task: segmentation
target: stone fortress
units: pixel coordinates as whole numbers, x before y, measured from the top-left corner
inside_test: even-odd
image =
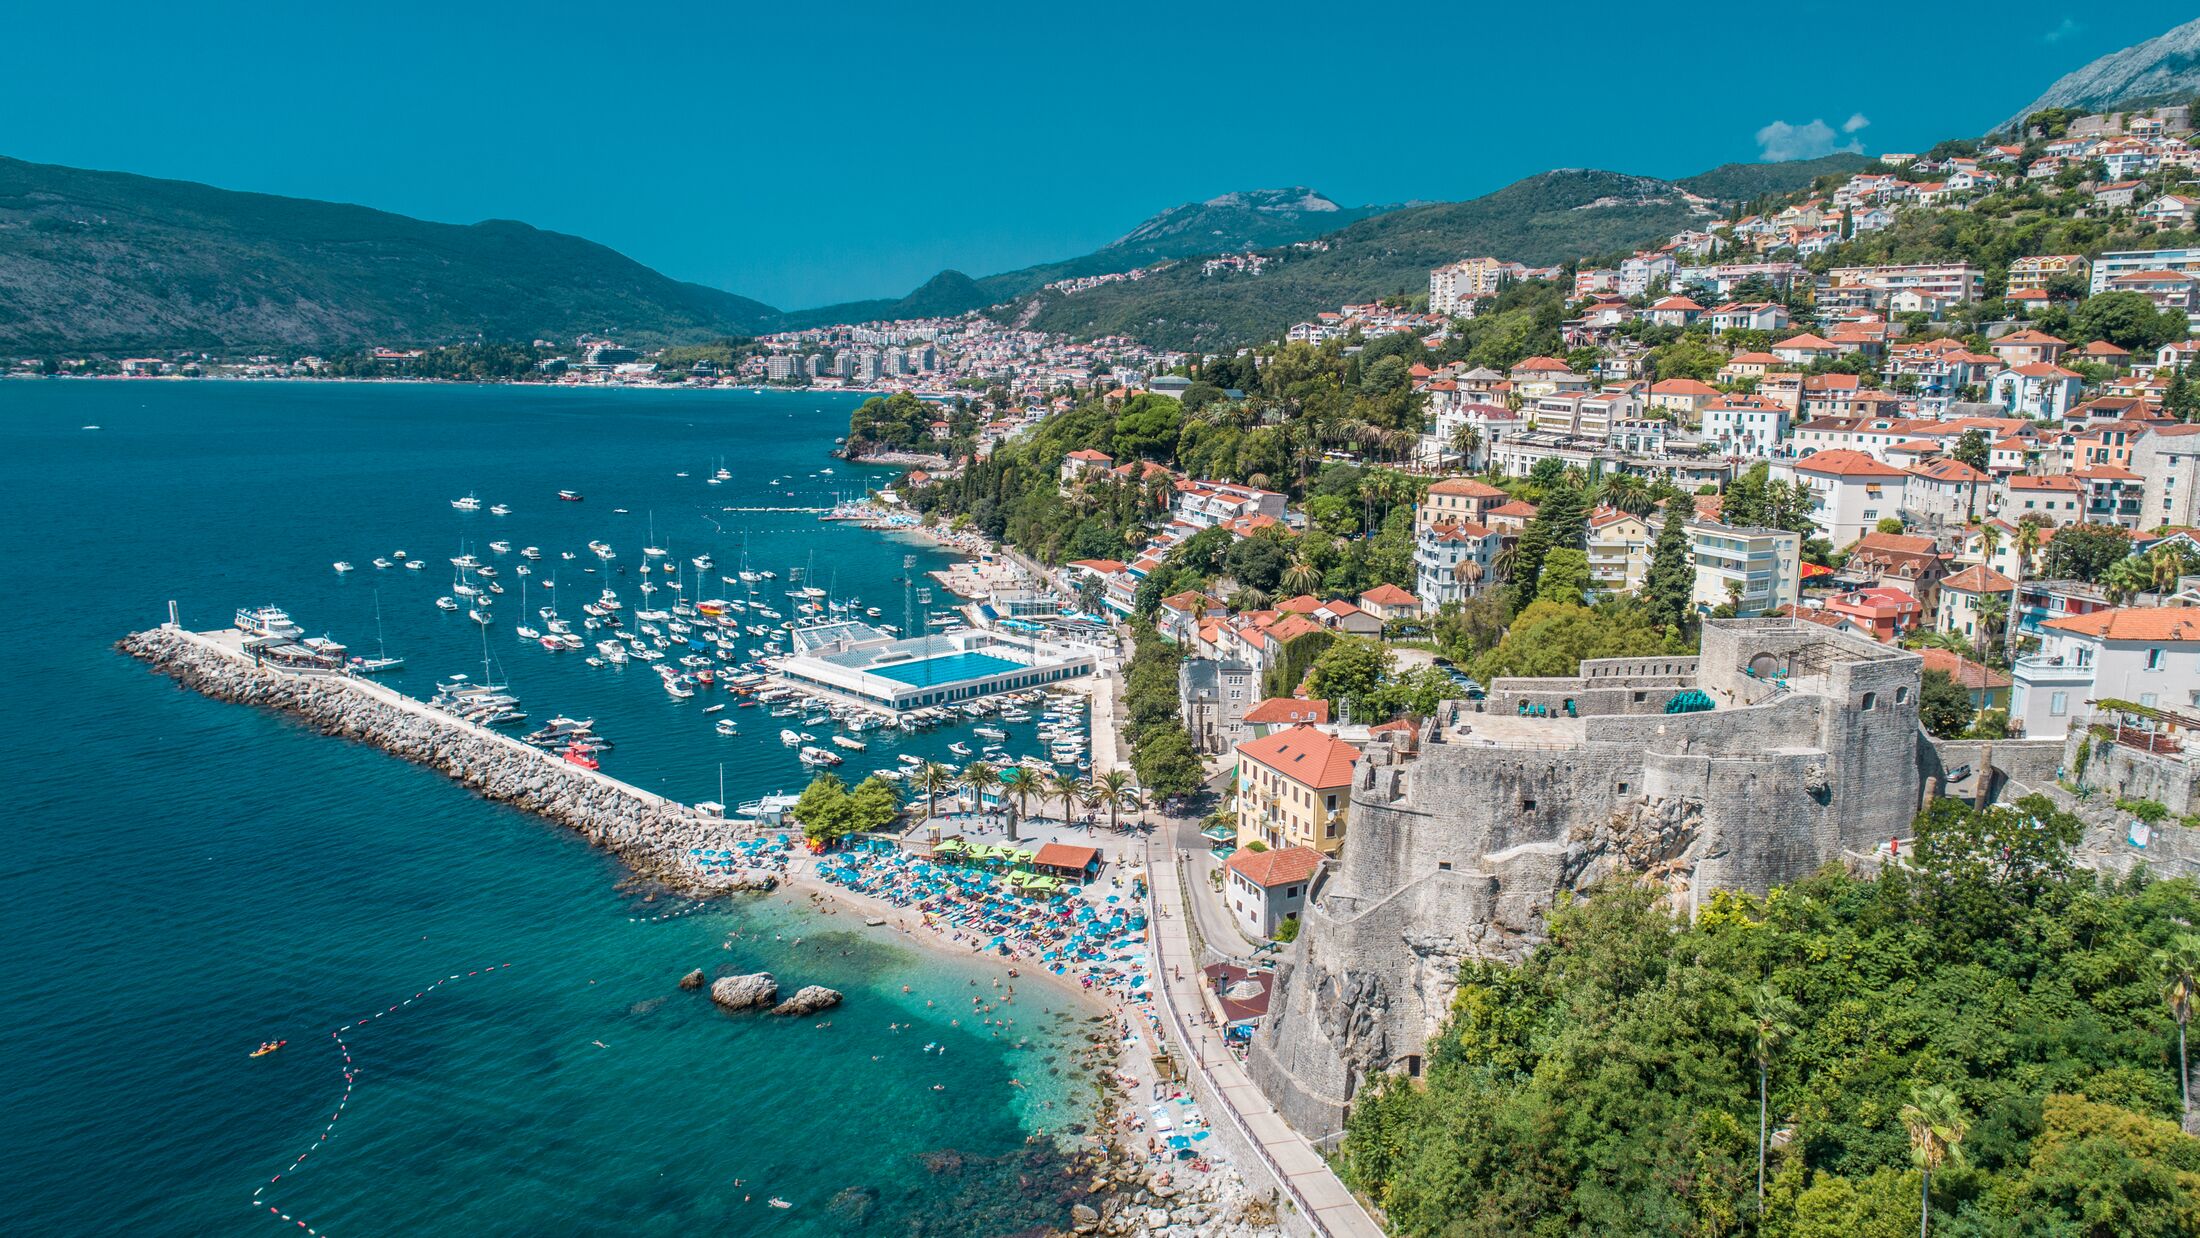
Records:
[[[1253,1039],[1251,1075],[1288,1122],[1318,1143],[1337,1136],[1355,1091],[1381,1072],[1420,1073],[1425,1042],[1445,1017],[1464,958],[1519,959],[1541,939],[1542,915],[1556,897],[1625,871],[1663,881],[1682,912],[1720,888],[1760,891],[1840,859],[1867,866],[1883,861],[1930,794],[1958,794],[1984,801],[2052,779],[2062,742],[1940,744],[1919,730],[1920,656],[1796,619],[1707,620],[1698,657],[1587,660],[1573,679],[1498,679],[1482,701],[1453,702],[1415,733],[1390,734],[1368,748],[1356,768],[1347,836],[1337,862],[1317,876],[1298,940],[1279,964],[1270,1014]]]

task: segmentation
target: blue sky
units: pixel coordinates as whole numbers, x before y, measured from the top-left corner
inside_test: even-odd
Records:
[[[136,4],[24,6],[10,18],[8,70],[0,75],[0,154],[368,205],[450,223],[509,217],[601,241],[667,273],[790,307],[905,292],[946,266],[979,275],[1092,250],[1160,208],[1237,189],[1306,184],[1344,203],[1466,198],[1549,167],[1595,167],[1673,177],[1769,152],[1791,158],[1855,143],[1873,154],[1977,132],[2025,104],[2064,70],[2167,29],[2178,16],[2011,1],[1969,12],[1906,2],[1814,10],[1713,0],[1686,8],[1583,0],[1570,5],[1109,4],[1105,5],[467,4]]]

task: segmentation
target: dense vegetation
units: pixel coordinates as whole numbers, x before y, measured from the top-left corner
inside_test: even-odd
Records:
[[[226,191],[198,184],[0,160],[0,346],[5,351],[198,349],[228,351],[490,341],[571,340],[581,333],[619,330],[625,338],[649,342],[749,333],[776,311],[743,297],[670,279],[596,243],[503,220],[464,226],[431,223],[356,206]]]
[[[2041,797],[1984,812],[1944,799],[1919,817],[1911,865],[1865,880],[1835,868],[1762,897],[1719,893],[1689,922],[1676,922],[1653,885],[1617,882],[1551,912],[1547,940],[1521,966],[1470,962],[1431,1054],[1425,1087],[1393,1079],[1355,1105],[1342,1154],[1347,1175],[1386,1208],[1394,1230],[1405,1235],[1658,1234],[1900,1238],[1919,1229],[1921,1182],[1912,1148],[1930,1149],[1932,1232],[1950,1235],[2189,1235],[2200,1231],[2200,1142],[2179,1134],[2179,1032],[2200,942],[2188,934],[2200,906],[2192,882],[2110,881],[2069,862],[2080,825]],[[1770,1133],[1762,1209],[1756,1187],[1761,1084]]]
[[[1404,208],[1368,219],[1325,237],[1322,248],[1278,250],[1263,273],[1203,275],[1198,264],[1184,263],[1134,282],[1111,283],[1070,296],[1040,295],[1030,326],[1082,336],[1124,334],[1169,348],[1225,349],[1279,337],[1291,323],[1344,303],[1397,294],[1425,294],[1430,268],[1466,256],[1489,254],[1543,266],[1658,242],[1703,220],[1678,189],[1664,182],[1607,172],[1568,170],[1536,175],[1474,200]]]
[[[1182,655],[1145,623],[1132,624],[1133,655],[1124,669],[1126,734],[1133,744],[1132,767],[1141,786],[1156,796],[1181,796],[1198,791],[1205,774],[1179,716],[1178,669]]]

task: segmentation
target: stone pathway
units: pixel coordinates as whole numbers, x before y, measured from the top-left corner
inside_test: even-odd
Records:
[[[1148,841],[1146,848],[1152,903],[1156,985],[1165,1011],[1163,1023],[1188,1067],[1203,1076],[1206,1093],[1221,1099],[1230,1112],[1209,1117],[1233,1122],[1252,1141],[1269,1176],[1281,1181],[1301,1213],[1313,1221],[1317,1232],[1335,1238],[1381,1238],[1383,1231],[1307,1140],[1290,1128],[1268,1104],[1207,1019],[1198,989],[1199,961],[1187,931],[1176,849],[1164,841]]]

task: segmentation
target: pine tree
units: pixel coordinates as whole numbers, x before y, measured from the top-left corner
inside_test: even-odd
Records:
[[[1685,518],[1678,499],[1669,504],[1657,537],[1654,542],[1642,592],[1643,601],[1652,622],[1685,631],[1693,617],[1694,568]]]

